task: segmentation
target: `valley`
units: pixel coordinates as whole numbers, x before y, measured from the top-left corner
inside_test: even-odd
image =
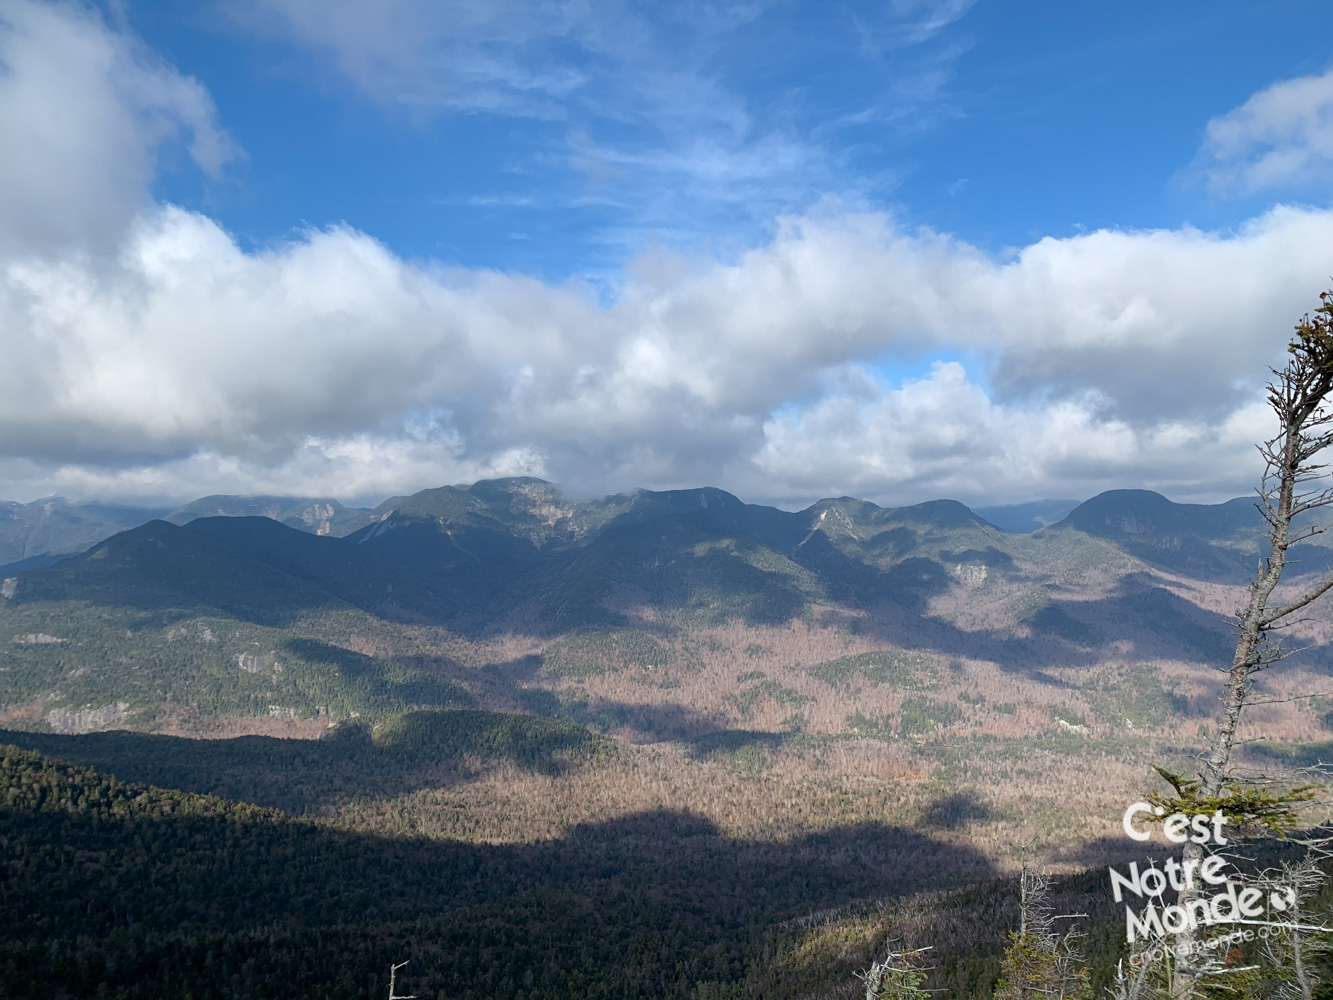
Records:
[[[1062,890],[1088,919],[1101,984],[1124,941],[1091,870],[1134,855],[1118,828],[1124,806],[1153,788],[1152,764],[1185,767],[1208,737],[1233,639],[1223,618],[1241,602],[1261,534],[1252,503],[1182,506],[1141,490],[1104,493],[1033,533],[1005,531],[951,500],[892,510],[843,497],[797,512],[747,505],[718,489],[636,494],[577,502],[540,480],[500,480],[428,491],[334,521],[281,521],[292,505],[196,503],[201,517],[146,521],[41,568],[7,569],[0,598],[0,744],[7,744],[5,819],[7,933],[0,942],[5,979],[75,983],[96,975],[128,995],[351,995],[409,954],[425,996],[844,996],[891,936],[935,945],[943,962],[932,975],[954,996],[988,998],[1015,913],[1014,873],[1033,858],[1068,878]],[[1333,727],[1331,615],[1321,610],[1293,631],[1301,650],[1265,680],[1242,734],[1255,761],[1274,767],[1318,756]],[[1333,565],[1333,551],[1316,535],[1286,589]]]

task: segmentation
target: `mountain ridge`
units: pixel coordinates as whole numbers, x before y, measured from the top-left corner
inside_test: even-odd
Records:
[[[424,491],[369,512],[367,523],[345,535],[319,534],[268,515],[192,517],[182,526],[161,519],[124,531],[50,567],[18,570],[0,578],[0,712],[65,728],[163,724],[181,711],[315,719],[454,705],[582,713],[630,721],[639,733],[695,732],[752,714],[758,697],[772,714],[822,698],[793,686],[812,661],[794,660],[748,695],[738,669],[670,712],[648,712],[639,689],[617,690],[620,708],[597,710],[623,671],[638,662],[667,669],[659,683],[693,686],[690,671],[779,641],[798,627],[856,640],[856,650],[923,657],[936,664],[967,660],[1029,675],[1119,661],[1211,662],[1223,654],[1227,633],[1198,587],[1240,586],[1259,539],[1242,500],[1220,505],[1178,505],[1148,491],[1110,491],[1077,506],[1064,520],[1029,534],[1004,531],[957,501],[939,500],[893,509],[848,497],[820,501],[799,512],[751,504],[719,489],[647,491],[577,502],[539,479],[508,479]],[[1310,544],[1305,565],[1330,564],[1331,549]],[[811,724],[801,711],[787,710],[791,726]],[[1322,663],[1319,641],[1305,658]],[[754,641],[724,638],[749,631]]]
[[[55,495],[25,504],[0,500],[0,575],[41,567],[86,550],[114,534],[159,518],[180,526],[205,517],[264,517],[316,535],[348,536],[390,519],[396,522],[492,518],[512,529],[523,523],[525,534],[540,545],[569,544],[634,506],[636,498],[653,498],[653,502],[668,506],[697,503],[706,511],[710,497],[715,507],[760,509],[715,486],[669,491],[638,490],[591,499],[573,500],[564,496],[556,484],[531,477],[509,477],[466,484],[428,488],[407,496],[390,497],[373,508],[347,507],[334,498],[273,495],[208,495],[170,509],[94,502],[74,502]],[[1069,519],[1075,510],[1110,494],[1147,491],[1108,491],[1088,501],[1045,500],[1005,506],[966,508],[970,513],[1006,531],[1027,534]],[[763,506],[774,513],[810,516],[836,505],[867,505],[877,511],[922,509],[931,504],[959,502],[944,498],[898,507],[885,507],[853,497],[823,498],[796,512]],[[1220,505],[1178,504],[1160,497],[1174,507],[1204,510],[1240,503],[1236,499]]]

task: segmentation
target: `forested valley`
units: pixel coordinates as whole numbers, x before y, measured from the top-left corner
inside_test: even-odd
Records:
[[[539,480],[508,480],[437,490],[324,520],[201,501],[197,514],[111,531],[81,553],[0,573],[0,908],[0,995],[20,997],[385,997],[393,964],[398,994],[425,997],[829,997],[865,995],[864,973],[892,947],[927,951],[922,986],[965,1000],[1004,990],[1024,867],[1050,872],[1053,908],[1076,915],[1087,990],[1100,996],[1126,956],[1124,910],[1111,902],[1105,870],[1165,849],[1126,840],[1119,826],[1126,805],[1164,787],[1153,765],[1185,771],[1217,727],[1216,704],[1234,636],[1222,620],[1244,592],[1263,536],[1252,502],[1183,506],[1143,491],[1117,491],[1073,507],[1048,525],[998,525],[951,501],[890,510],[843,497],[796,513],[747,505],[715,489],[573,501]],[[1333,753],[1333,699],[1326,697],[1333,618],[1321,610],[1295,628],[1302,646],[1247,716],[1245,761],[1278,770],[1315,763]],[[1313,544],[1291,589],[1333,566],[1333,550]],[[1280,847],[1257,849],[1256,868],[1288,857]]]

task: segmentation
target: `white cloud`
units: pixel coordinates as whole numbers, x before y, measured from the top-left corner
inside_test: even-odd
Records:
[[[549,54],[544,43],[572,34],[583,17],[582,4],[528,4],[517,0],[443,0],[427,3],[416,0],[379,0],[375,3],[329,2],[322,0],[250,0],[227,6],[227,13],[247,29],[297,42],[329,58],[342,74],[376,100],[413,107],[560,117],[559,102],[583,83],[583,75]]]
[[[1219,193],[1246,193],[1313,182],[1326,189],[1333,180],[1333,69],[1321,74],[1280,81],[1258,92],[1236,108],[1209,121],[1199,163],[1211,187]]]
[[[657,252],[636,262],[608,305],[583,286],[403,260],[368,235],[345,227],[309,231],[282,245],[247,251],[207,216],[150,201],[154,152],[172,136],[193,135],[200,165],[217,168],[228,148],[204,92],[81,8],[1,0],[0,147],[23,150],[22,168],[0,192],[0,370],[0,496],[187,497],[210,491],[315,493],[362,497],[499,474],[541,474],[587,492],[711,483],[791,504],[846,491],[896,503],[949,493],[971,501],[1085,494],[1104,487],[1146,484],[1209,495],[1244,492],[1254,470],[1250,444],[1264,429],[1258,390],[1267,364],[1279,360],[1291,322],[1313,304],[1333,258],[1333,211],[1276,208],[1231,234],[1181,229],[1047,238],[1000,258],[945,234],[903,230],[886,214],[848,212],[833,202],[782,223],[773,237],[729,262]],[[944,353],[963,358],[905,385],[883,379],[882,365]],[[84,61],[57,81],[45,62],[77,55]],[[48,135],[32,106],[41,99],[54,108]]]
[[[1085,492],[1113,485],[1163,482],[1194,493],[1242,491],[1254,469],[1249,448],[1260,428],[1252,409],[1265,366],[1280,356],[1291,320],[1311,303],[1333,249],[1333,213],[1279,208],[1229,237],[1191,231],[1104,233],[1041,241],[1003,261],[936,233],[901,232],[883,215],[832,215],[790,221],[773,241],[730,264],[665,257],[644,261],[610,307],[577,285],[557,287],[519,276],[408,264],[365,235],[345,228],[310,233],[285,246],[249,254],[203,216],[167,207],[143,217],[114,266],[73,259],[9,264],[0,285],[6,367],[0,370],[0,436],[6,455],[50,482],[27,492],[71,491],[81,478],[111,491],[193,492],[228,476],[278,491],[356,493],[396,491],[484,474],[538,470],[584,491],[714,483],[793,502],[831,491],[900,500],[950,492],[971,500]],[[943,350],[977,358],[900,387],[875,378],[872,365],[883,358]]]
[[[895,28],[895,33],[901,36],[906,44],[917,44],[932,37],[967,14],[975,4],[976,0],[892,0],[891,8],[902,20]]]
[[[1255,472],[1253,442],[1269,428],[1263,406],[1241,407],[1219,426],[1200,420],[1159,419],[1139,428],[1104,414],[1104,401],[1091,392],[1056,401],[1002,405],[990,397],[957,362],[937,363],[929,377],[894,387],[875,383],[872,392],[836,391],[799,413],[781,415],[767,422],[752,489],[764,482],[780,484],[793,501],[813,495],[886,495],[898,499],[946,496],[971,501],[1021,501],[1041,494],[1086,497],[1108,488],[1130,485],[1154,488],[1176,498],[1221,498],[1244,492]],[[869,381],[867,374],[856,370],[850,380]]]
[[[72,245],[103,249],[116,244],[132,218],[149,204],[148,191],[157,171],[156,156],[163,144],[184,136],[191,157],[204,170],[215,174],[235,152],[229,139],[216,122],[212,100],[202,86],[163,63],[134,38],[109,29],[94,11],[72,4],[47,4],[26,0],[0,0],[0,147],[0,251],[44,252]]]

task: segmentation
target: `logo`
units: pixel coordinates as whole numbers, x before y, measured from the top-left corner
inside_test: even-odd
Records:
[[[1296,909],[1297,897],[1294,887],[1281,885],[1262,888],[1237,882],[1228,871],[1228,860],[1216,854],[1202,859],[1187,860],[1170,857],[1160,864],[1150,861],[1142,870],[1137,862],[1129,863],[1127,871],[1108,868],[1114,901],[1125,904],[1127,943],[1159,941],[1168,936],[1218,925],[1243,925],[1233,933],[1196,942],[1193,951],[1270,936],[1274,928],[1302,929],[1300,925],[1281,919]],[[1143,801],[1130,804],[1121,818],[1126,835],[1137,842],[1149,841],[1151,834],[1137,825],[1143,816],[1161,822],[1168,842],[1225,845],[1225,819],[1220,809],[1211,815],[1165,814],[1165,810]],[[1167,889],[1187,896],[1185,902],[1166,903]],[[1137,958],[1139,962],[1166,951],[1160,947]]]

